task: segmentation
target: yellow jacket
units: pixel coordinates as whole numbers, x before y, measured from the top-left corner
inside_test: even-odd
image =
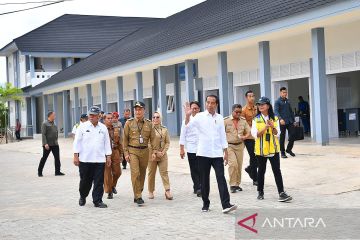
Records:
[[[273,133],[273,129],[269,128],[261,137],[257,137],[255,141],[255,154],[259,156],[265,156],[272,155],[276,153],[280,152],[280,147],[278,138]],[[256,127],[259,133],[261,131],[266,127],[266,123],[262,117],[260,113],[259,115],[258,115],[254,118],[256,126]],[[275,116],[274,127],[275,128],[277,128],[278,122],[278,117]],[[269,134],[270,136],[270,141],[266,141],[266,135]]]

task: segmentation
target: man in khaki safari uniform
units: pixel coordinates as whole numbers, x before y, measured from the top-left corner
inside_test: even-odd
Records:
[[[105,113],[104,123],[108,130],[109,134],[112,151],[111,158],[111,166],[105,166],[104,177],[104,189],[105,193],[108,193],[108,199],[113,199],[113,194],[117,194],[116,186],[119,179],[121,175],[121,170],[120,163],[121,165],[123,151],[122,148],[122,138],[123,134],[122,132],[122,128],[114,124],[114,117],[112,113]]]
[[[139,206],[145,203],[142,198],[142,193],[144,186],[144,184],[149,157],[149,151],[148,147],[149,141],[152,146],[154,141],[155,135],[155,131],[152,126],[152,122],[149,120],[144,118],[145,108],[145,103],[137,101],[134,106],[134,112],[135,118],[131,118],[125,123],[124,130],[124,152],[126,161],[130,163],[131,173],[131,179],[133,188],[134,196],[134,203],[137,203]]]
[[[233,194],[238,191],[242,191],[242,188],[240,187],[242,166],[243,160],[244,140],[248,138],[251,133],[251,129],[245,119],[246,118],[241,117],[242,108],[240,104],[234,104],[232,107],[232,115],[224,118],[226,136],[228,143],[228,158],[230,182],[230,189]]]

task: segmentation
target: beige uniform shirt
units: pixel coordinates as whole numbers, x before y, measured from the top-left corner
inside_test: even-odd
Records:
[[[236,144],[242,142],[242,141],[239,136],[243,136],[251,132],[250,126],[248,124],[246,120],[242,117],[236,122],[232,115],[231,116],[224,118],[224,121],[226,136],[228,143]]]
[[[152,146],[155,136],[155,131],[150,120],[146,119],[136,120],[138,119],[132,118],[126,121],[124,128],[124,138],[123,143],[124,151],[125,155],[128,155],[131,151],[131,153],[135,153],[140,150],[140,148],[147,148],[150,141]],[[142,137],[142,141],[141,143],[141,139]]]
[[[169,148],[170,144],[170,139],[169,135],[168,130],[165,126],[159,125],[153,127],[155,131],[155,138],[151,141],[153,141],[151,145],[149,145],[150,150],[152,151],[159,152],[163,152],[165,153],[163,157],[160,159],[157,157],[156,161],[157,160],[163,160],[161,159],[167,158],[167,152]],[[151,157],[150,155],[150,159],[151,161]]]

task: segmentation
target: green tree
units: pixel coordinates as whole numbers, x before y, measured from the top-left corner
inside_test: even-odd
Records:
[[[1,128],[5,128],[6,144],[8,141],[7,137],[8,119],[8,110],[7,103],[10,101],[23,101],[22,92],[23,94],[22,90],[16,87],[12,86],[12,83],[8,83],[4,86],[0,86],[0,120]]]

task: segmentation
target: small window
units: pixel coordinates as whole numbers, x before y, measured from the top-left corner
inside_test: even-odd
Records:
[[[175,112],[174,96],[167,96],[167,112],[170,113]]]

